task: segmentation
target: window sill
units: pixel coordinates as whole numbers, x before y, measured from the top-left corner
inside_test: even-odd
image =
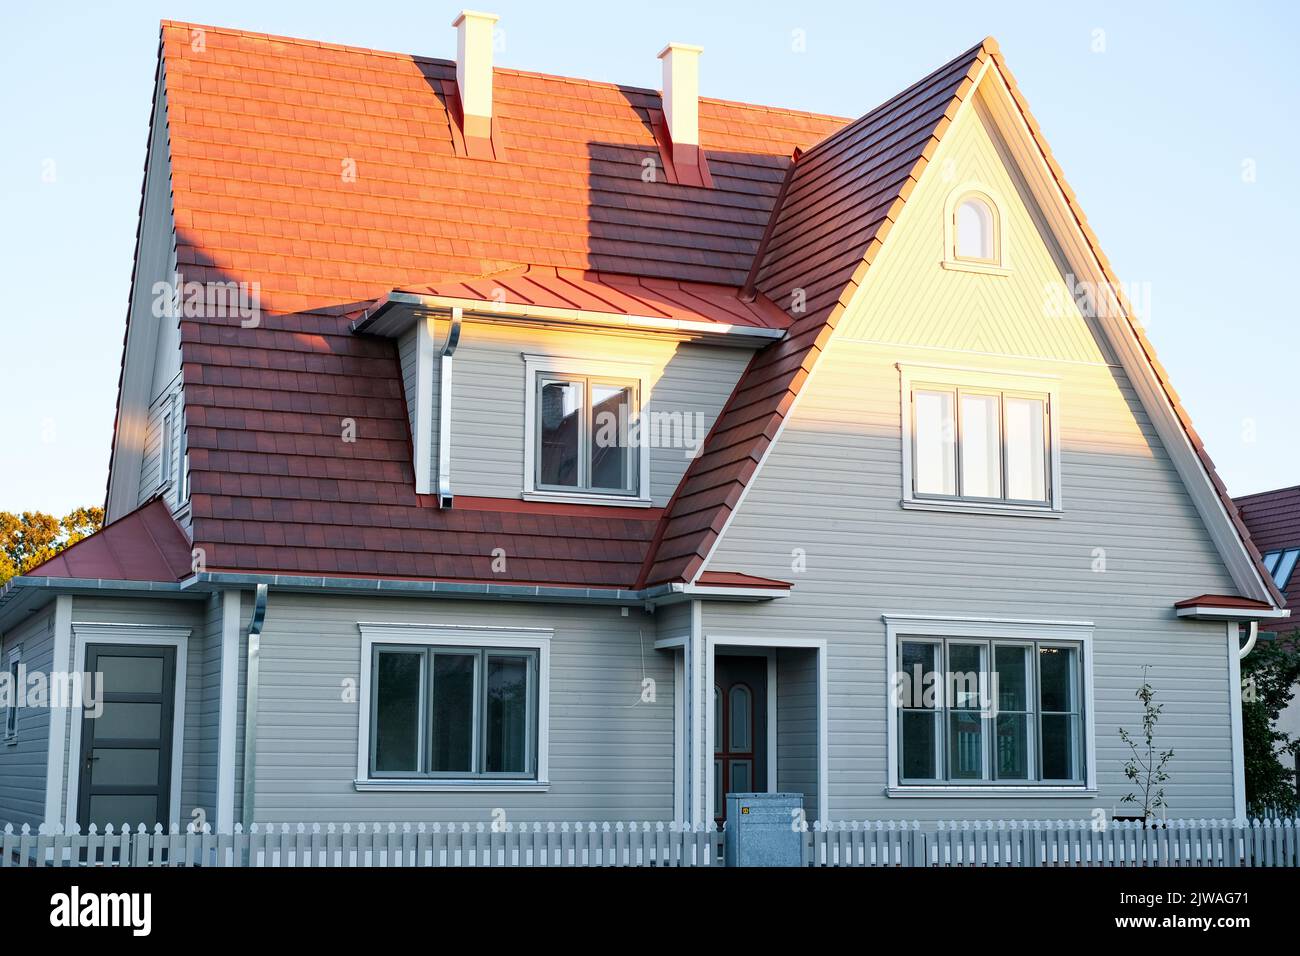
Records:
[[[356,779],[353,785],[358,792],[474,792],[493,793],[516,792],[549,792],[550,782],[541,781],[471,780],[389,779]]]
[[[967,513],[1060,519],[1063,515],[1063,511],[1053,508],[1016,505],[1006,505],[989,502],[925,500],[904,498],[899,503],[904,510],[911,510],[956,513]]]
[[[593,494],[538,491],[524,491],[521,498],[526,501],[567,504],[594,505],[640,508],[652,507],[652,501],[648,498]]]
[[[984,263],[951,259],[945,259],[941,261],[942,268],[952,271],[959,271],[1001,276],[1009,276],[1012,270],[990,263]]]
[[[900,785],[885,788],[885,796],[892,798],[914,797],[950,799],[1000,797],[1051,798],[1079,798],[1096,796],[1098,790],[1081,785],[1069,786],[1047,786],[1035,785],[1013,786],[975,786],[941,785],[926,786]]]

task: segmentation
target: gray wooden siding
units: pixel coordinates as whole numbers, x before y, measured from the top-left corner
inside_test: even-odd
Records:
[[[1126,787],[1118,728],[1138,728],[1144,665],[1166,711],[1159,725],[1160,744],[1175,749],[1168,789],[1171,817],[1229,816],[1233,811],[1229,662],[1224,625],[1178,621],[1171,605],[1201,593],[1235,593],[1234,585],[1131,384],[1077,308],[1053,311],[1045,303],[1072,303],[1062,275],[1064,259],[982,112],[967,111],[948,133],[867,278],[708,566],[794,581],[792,596],[765,606],[716,605],[705,608],[705,631],[827,637],[831,817],[1084,816],[1092,809],[1118,810]],[[915,799],[887,797],[885,613],[1094,622],[1094,689],[1099,794],[1092,798]],[[901,380],[896,363],[1050,375],[1059,389],[1063,516],[1055,519],[902,510]],[[983,184],[1000,195],[1009,238],[1011,275],[993,276],[942,269],[944,198],[965,181]],[[806,570],[796,571],[795,555],[806,557]]]
[[[454,491],[465,495],[518,498],[522,492],[526,394],[524,353],[584,357],[590,360],[644,363],[649,367],[649,395],[642,399],[647,411],[700,414],[698,440],[704,438],[751,356],[749,349],[549,330],[539,334],[531,330],[467,323],[454,359],[452,429],[452,470]],[[686,448],[651,448],[650,485],[654,504],[665,505],[690,461]],[[402,355],[408,397],[413,394],[414,373],[406,374],[407,357]],[[436,464],[437,447],[431,449]]]
[[[817,782],[818,778],[817,713],[818,698],[817,655],[816,650],[801,648],[778,648],[776,652],[777,663],[776,762],[778,792],[803,792],[805,810],[810,819],[815,819],[818,803]]]
[[[50,708],[25,707],[18,710],[16,738],[8,742],[0,737],[0,827],[11,822],[16,829],[25,823],[35,828],[44,820]],[[52,603],[4,635],[0,643],[0,666],[7,669],[9,653],[14,647],[21,646],[23,663],[29,675],[38,671],[48,674],[52,668],[54,607]],[[5,711],[0,707],[0,720],[4,719]]]
[[[491,810],[501,808],[513,820],[670,819],[672,814],[673,732],[672,656],[654,650],[655,620],[636,611],[624,619],[617,608],[327,597],[271,592],[261,649],[255,818],[259,821],[459,821],[491,823]],[[358,704],[344,701],[345,681],[360,680],[360,622],[552,627],[550,706],[550,793],[402,793],[356,791]],[[643,675],[657,681],[657,702],[640,703]]]

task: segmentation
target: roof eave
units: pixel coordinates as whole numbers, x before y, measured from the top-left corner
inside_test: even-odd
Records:
[[[784,336],[784,330],[763,327],[529,305],[454,297],[429,295],[395,289],[376,301],[352,326],[352,332],[394,337],[401,335],[417,320],[420,312],[443,314],[459,307],[465,319],[483,320],[504,324],[545,325],[632,332],[669,334],[696,340],[707,340],[727,344],[752,346],[767,344]]]

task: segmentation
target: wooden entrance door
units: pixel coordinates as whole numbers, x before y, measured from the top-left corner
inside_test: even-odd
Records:
[[[767,659],[763,657],[740,656],[717,654],[714,665],[715,686],[714,693],[714,816],[719,825],[725,820],[725,795],[729,792],[767,792]]]

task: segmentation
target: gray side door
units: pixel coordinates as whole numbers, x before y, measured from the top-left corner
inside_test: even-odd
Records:
[[[116,828],[126,822],[133,828],[142,823],[151,829],[156,822],[167,825],[170,818],[172,743],[175,691],[175,649],[168,646],[88,645],[86,663],[88,674],[103,674],[102,712],[97,718],[88,710],[83,718],[79,767],[78,820],[84,830],[91,822],[102,828],[111,821]]]

